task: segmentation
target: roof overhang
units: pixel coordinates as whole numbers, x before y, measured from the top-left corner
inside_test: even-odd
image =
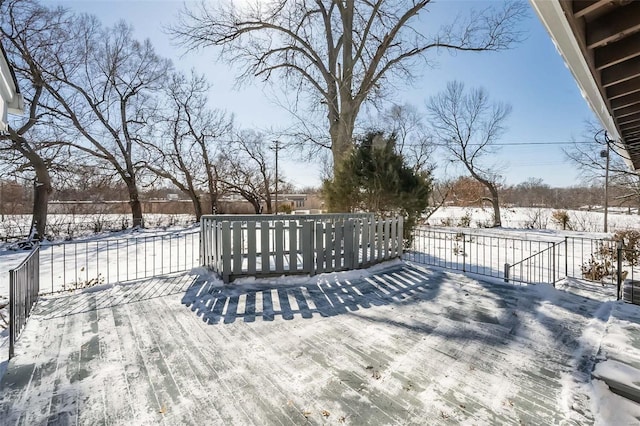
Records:
[[[7,114],[22,114],[24,110],[24,103],[22,95],[20,93],[15,74],[10,64],[4,49],[0,43],[0,119],[0,130],[7,131]]]
[[[636,170],[640,169],[640,1],[624,0],[530,0],[531,4],[549,33],[555,45],[574,77],[584,97],[612,139],[620,142],[616,146],[617,151],[623,156],[630,167]]]

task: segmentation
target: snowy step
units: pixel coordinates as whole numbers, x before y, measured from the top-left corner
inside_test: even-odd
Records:
[[[631,400],[640,403],[640,370],[629,365],[615,360],[607,360],[598,364],[592,374],[593,377],[602,380],[608,385],[612,392]]]

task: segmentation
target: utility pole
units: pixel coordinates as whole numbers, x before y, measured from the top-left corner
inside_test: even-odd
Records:
[[[610,158],[609,145],[609,141],[607,137],[607,148],[599,153],[601,158],[606,158],[605,175],[604,201],[604,233],[608,232],[608,193],[609,167]]]
[[[275,151],[275,213],[277,216],[278,212],[278,179],[279,181],[278,172],[278,153],[281,148],[279,140],[273,140],[274,146],[270,148]]]

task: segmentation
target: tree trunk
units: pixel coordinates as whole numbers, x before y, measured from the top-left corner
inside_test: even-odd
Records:
[[[267,188],[267,194],[265,197],[265,202],[267,209],[267,214],[272,214],[274,210],[273,209],[273,205],[271,197],[269,192]]]
[[[210,213],[213,214],[217,214],[218,212],[218,198],[217,193],[212,193],[211,191],[209,195],[210,203]]]
[[[142,210],[142,206],[139,198],[139,194],[137,186],[134,180],[128,178],[125,182],[127,186],[129,195],[129,202],[132,214],[133,223],[132,224],[133,227],[144,227]]]
[[[203,213],[201,204],[198,195],[193,192],[189,192],[189,195],[193,204],[194,208],[194,213],[196,217],[196,222],[200,222],[201,217]]]
[[[331,149],[332,151],[334,174],[339,164],[346,158],[353,146],[353,135],[355,119],[355,115],[351,113],[347,113],[343,111],[339,114],[339,119],[331,123],[329,130],[332,142]]]
[[[494,213],[494,227],[501,227],[501,217],[499,201],[498,193],[497,189],[494,184],[489,183],[488,187],[491,194],[491,202],[493,207]]]
[[[209,192],[210,210],[210,214],[218,214],[218,201],[219,197],[217,181],[213,180],[217,174],[214,176],[213,172],[207,167],[207,184]]]
[[[494,212],[494,220],[493,227],[501,227],[501,217],[499,201],[499,196],[497,188],[495,184],[489,180],[484,178],[473,170],[465,161],[465,165],[474,179],[475,179],[483,185],[488,189],[491,195],[491,201]]]
[[[261,208],[260,201],[258,200],[252,199],[248,199],[249,202],[253,205],[255,212],[255,214],[261,214]],[[270,213],[269,211],[268,213]]]
[[[49,197],[52,191],[51,181],[49,172],[42,158],[38,156],[36,161],[30,160],[36,172],[36,179],[34,183],[34,192],[31,230],[35,229],[36,233],[33,237],[41,241],[45,236],[47,221]]]
[[[29,238],[41,240],[44,238],[47,224],[48,202],[52,189],[50,174],[43,158],[35,151],[31,148],[24,137],[18,134],[10,128],[10,133],[15,147],[28,161],[33,168],[36,176],[34,184],[34,194],[31,227]],[[35,235],[31,233],[35,230]]]

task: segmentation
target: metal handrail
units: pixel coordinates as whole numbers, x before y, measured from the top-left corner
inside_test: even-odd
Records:
[[[513,264],[510,264],[511,269],[512,268],[530,260],[534,258],[535,257],[539,256],[548,251],[553,249],[559,245],[565,242],[566,241],[561,241],[559,242],[554,242],[553,245],[546,248],[538,252],[533,254],[528,257],[521,260]]]
[[[9,271],[10,280],[9,291],[9,316],[10,320],[9,329],[9,359],[14,356],[16,341],[24,328],[34,306],[38,299],[39,287],[39,256],[40,246],[36,242],[36,245],[25,259],[16,267]]]
[[[559,242],[555,242],[550,246],[517,262],[513,264],[505,263],[504,278],[505,283],[510,281],[508,280],[526,282],[531,283],[531,280],[516,279],[511,276],[511,271],[519,267],[521,271],[524,266],[529,264],[529,263],[537,258],[543,259],[543,266],[537,268],[539,271],[544,271],[544,259],[543,255],[550,255],[550,263],[547,267],[551,272],[550,282],[549,283],[555,286],[555,284],[560,277],[559,272],[556,276],[556,267],[558,266],[556,260],[556,248],[567,242],[564,240]]]

